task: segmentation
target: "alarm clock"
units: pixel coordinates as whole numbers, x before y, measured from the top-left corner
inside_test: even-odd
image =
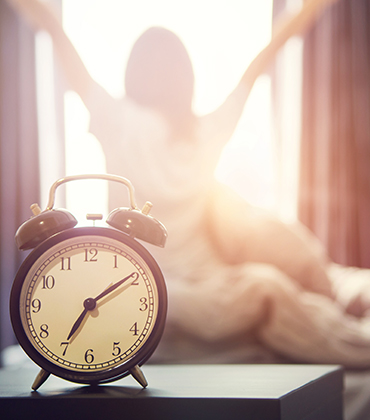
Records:
[[[17,272],[10,295],[10,313],[12,325],[18,342],[27,354],[41,369],[31,388],[37,390],[50,374],[76,383],[89,384],[107,383],[131,375],[145,388],[148,384],[140,367],[147,361],[157,347],[164,329],[167,309],[167,295],[165,282],[161,270],[152,256],[138,239],[161,247],[165,245],[167,235],[165,227],[149,214],[152,205],[148,201],[141,210],[136,205],[133,186],[129,180],[113,175],[100,174],[70,176],[58,180],[51,186],[47,208],[42,212],[37,204],[32,205],[33,216],[19,227],[15,236],[16,244],[20,250],[32,249]],[[77,219],[65,209],[53,209],[57,187],[66,182],[83,179],[102,179],[124,184],[129,190],[130,207],[115,209],[108,215],[106,227],[95,227],[95,220],[102,219],[102,215],[88,215],[87,219],[93,220],[93,226],[77,227]]]

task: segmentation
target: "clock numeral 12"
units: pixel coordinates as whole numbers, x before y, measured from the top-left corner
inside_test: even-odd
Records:
[[[84,262],[97,262],[98,260],[97,258],[98,250],[94,248],[90,248],[92,249],[85,249],[85,257]]]

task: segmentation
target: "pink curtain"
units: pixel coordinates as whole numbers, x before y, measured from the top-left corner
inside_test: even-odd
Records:
[[[25,255],[16,249],[14,236],[19,225],[30,216],[29,206],[34,202],[39,202],[39,167],[38,156],[36,102],[34,48],[34,36],[25,24],[22,24],[4,0],[0,0],[0,350],[5,347],[15,342],[9,317],[9,296],[12,283],[16,272]]]
[[[307,35],[304,42],[303,104],[299,217],[325,244],[332,259],[339,263],[364,267],[370,267],[370,4],[369,0],[340,0],[324,13],[317,24]]]

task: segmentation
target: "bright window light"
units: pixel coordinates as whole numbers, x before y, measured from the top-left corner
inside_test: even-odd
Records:
[[[117,0],[63,0],[63,20],[65,30],[76,47],[93,78],[116,97],[124,94],[123,85],[125,66],[132,45],[142,32],[151,26],[163,26],[175,32],[183,40],[192,60],[196,79],[194,106],[195,113],[203,114],[215,109],[235,87],[250,62],[271,39],[272,0],[190,0],[184,1],[162,0],[139,0],[128,2]],[[229,185],[254,204],[269,208],[273,207],[275,202],[274,167],[270,111],[271,83],[267,74],[257,80],[235,134],[225,149],[216,172],[217,178]],[[98,141],[87,133],[89,115],[78,96],[70,92],[65,96],[66,135],[66,170],[67,174],[105,171],[104,157]],[[106,187],[98,184],[90,189],[77,184],[68,186],[67,197],[67,207],[78,217],[83,206],[82,214],[97,212],[106,213]],[[94,198],[86,209],[87,196]]]

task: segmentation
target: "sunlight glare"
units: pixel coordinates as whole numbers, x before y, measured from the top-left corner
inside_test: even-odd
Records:
[[[271,37],[272,0],[231,0],[225,1],[201,0],[175,1],[171,0],[123,2],[119,0],[63,0],[63,20],[65,30],[78,51],[93,78],[103,86],[112,96],[119,97],[124,94],[123,81],[126,62],[132,46],[139,35],[150,26],[163,26],[175,32],[183,41],[193,62],[196,83],[193,107],[196,113],[203,114],[211,111],[219,106],[236,85],[252,59],[267,44]],[[271,155],[270,102],[270,80],[268,76],[262,76],[255,85],[235,134],[225,150],[216,173],[217,178],[229,184],[245,197],[259,205],[270,206],[272,201],[273,167]],[[104,160],[97,144],[91,141],[86,129],[88,114],[79,98],[68,93],[66,97],[66,125],[67,173],[72,174],[86,169],[84,161],[89,161],[87,166],[95,172],[104,172]],[[77,192],[72,196],[68,191],[69,203],[81,202]]]

